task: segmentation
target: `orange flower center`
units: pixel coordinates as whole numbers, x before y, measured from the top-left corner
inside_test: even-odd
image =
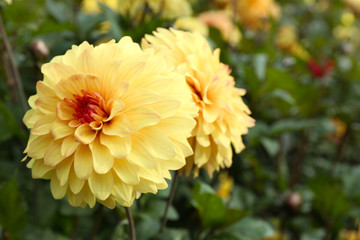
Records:
[[[103,119],[109,117],[105,109],[106,104],[104,99],[98,93],[94,92],[90,93],[85,90],[81,90],[82,96],[78,95],[79,94],[74,94],[74,99],[66,98],[64,99],[66,103],[74,109],[76,113],[73,113],[73,117],[78,120],[81,124],[86,123],[90,123],[94,121],[102,121]]]

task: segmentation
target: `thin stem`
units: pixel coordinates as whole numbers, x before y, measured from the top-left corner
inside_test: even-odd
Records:
[[[167,217],[169,209],[172,204],[175,193],[176,188],[178,180],[179,180],[179,173],[180,172],[176,171],[174,176],[171,188],[169,197],[168,198],[166,207],[164,213],[162,221],[162,226],[161,224],[160,232],[161,232],[165,229],[167,222]]]
[[[133,218],[129,207],[124,207],[126,212],[127,217],[129,222],[130,238],[130,240],[136,240],[135,226]]]
[[[18,88],[19,95],[23,110],[26,111],[27,109],[27,105],[24,91],[19,72],[16,63],[13,51],[9,42],[5,29],[2,18],[1,14],[0,16],[0,33],[4,43],[6,51],[7,51],[9,58],[10,62],[17,88]]]
[[[291,190],[296,185],[299,179],[299,176],[301,171],[302,165],[305,156],[307,141],[308,143],[308,139],[305,134],[304,132],[298,146],[298,148],[294,158],[294,162],[292,170],[292,175],[290,183]]]

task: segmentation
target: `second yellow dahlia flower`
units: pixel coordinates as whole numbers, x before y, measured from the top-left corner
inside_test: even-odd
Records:
[[[179,72],[185,75],[189,88],[192,93],[194,101],[200,109],[196,127],[193,131],[194,137],[190,138],[189,140],[194,150],[194,155],[187,158],[186,172],[189,173],[194,166],[194,176],[198,174],[200,168],[204,167],[210,176],[221,168],[230,167],[232,163],[232,151],[231,146],[232,144],[238,154],[244,147],[241,136],[248,132],[248,128],[254,125],[254,120],[249,116],[250,112],[249,108],[245,105],[241,97],[245,94],[245,90],[236,88],[234,80],[230,74],[230,70],[228,66],[220,62],[219,56],[221,51],[217,48],[214,52],[205,38],[200,34],[171,29],[169,30],[160,28],[151,35],[146,35],[142,43],[142,48],[153,48],[161,55],[165,56],[169,62],[175,66]]]
[[[192,154],[192,149],[186,140],[196,123],[193,117],[197,115],[197,108],[191,99],[184,77],[180,74],[173,72],[173,67],[168,65],[164,59],[155,55],[152,50],[144,51],[128,37],[124,37],[117,43],[113,41],[94,47],[85,42],[78,46],[74,46],[62,56],[57,56],[49,64],[44,64],[41,70],[44,75],[44,80],[37,83],[37,94],[29,98],[30,109],[23,118],[24,122],[31,131],[29,141],[25,151],[31,159],[28,164],[34,178],[49,179],[52,193],[57,200],[66,196],[72,206],[95,206],[96,200],[110,208],[114,208],[116,203],[130,207],[135,197],[139,197],[141,193],[156,192],[167,187],[166,178],[172,178],[168,170],[176,170],[184,166],[186,157]]]

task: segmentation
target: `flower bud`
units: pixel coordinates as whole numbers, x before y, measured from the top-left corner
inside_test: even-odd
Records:
[[[46,59],[49,55],[49,48],[48,46],[43,40],[39,39],[34,41],[33,41],[30,47],[30,48],[32,52],[38,60],[39,59]]]
[[[302,205],[302,197],[299,193],[295,192],[293,192],[288,195],[286,199],[286,204],[291,210],[295,211],[299,210]]]

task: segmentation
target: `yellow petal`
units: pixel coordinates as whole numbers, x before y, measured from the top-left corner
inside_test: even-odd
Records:
[[[125,111],[125,113],[131,123],[133,130],[136,131],[140,129],[145,127],[150,126],[157,124],[160,120],[161,118],[159,114],[149,108],[135,107]]]
[[[138,184],[140,180],[138,174],[138,167],[135,165],[131,164],[125,159],[115,159],[114,161],[113,168],[116,174],[121,180],[127,184],[132,184],[130,185]]]
[[[55,96],[51,96],[49,97],[39,97],[35,102],[35,104],[37,108],[38,109],[45,114],[49,114],[57,112],[56,111],[56,106],[58,101],[60,101],[60,99]]]
[[[73,117],[74,109],[69,106],[63,102],[58,101],[56,107],[56,114],[59,119],[64,120],[71,120],[75,117]]]
[[[24,151],[28,150],[27,151],[28,156],[34,159],[38,159],[43,158],[46,150],[52,140],[50,136],[51,135],[44,135],[42,136],[35,136],[31,142],[29,139],[29,144],[26,150]]]
[[[165,133],[169,136],[181,134],[189,134],[196,124],[196,121],[192,118],[187,115],[183,115],[177,114],[173,116],[165,119],[163,119],[155,126],[160,130]]]
[[[211,123],[215,121],[218,117],[220,112],[219,110],[221,110],[217,108],[212,105],[205,104],[205,109],[203,109],[203,116],[205,121]]]
[[[53,167],[55,166],[64,159],[64,158],[61,153],[61,148],[62,140],[57,140],[55,141],[51,141],[45,152],[44,157],[44,163],[46,166]]]
[[[126,106],[128,109],[133,107],[137,107],[148,104],[152,104],[156,102],[159,98],[159,95],[155,93],[155,92],[148,89],[133,89],[132,91],[128,91],[125,95],[124,94],[123,101],[126,102]]]
[[[51,179],[50,186],[51,191],[54,198],[55,199],[62,199],[65,195],[67,189],[67,185],[65,185],[61,186],[58,179],[57,179],[56,175],[53,175]]]
[[[32,177],[35,178],[43,178],[43,176],[52,170],[54,169],[52,167],[48,167],[44,165],[44,163],[42,159],[38,159],[40,160],[35,160],[32,166]]]
[[[69,155],[73,154],[76,149],[79,145],[80,143],[75,141],[74,136],[69,136],[65,138],[64,137],[61,147],[61,153],[65,158],[71,156]]]
[[[112,190],[112,193],[116,198],[122,206],[130,206],[132,203],[135,196],[133,193],[133,189],[131,185],[127,184],[125,184],[119,180],[117,180],[116,182],[115,180],[114,186]]]
[[[59,181],[60,186],[64,186],[68,181],[69,173],[72,166],[73,161],[73,157],[69,157],[65,159],[62,162],[57,165],[55,169],[56,171],[56,175]]]
[[[60,63],[51,62],[43,65],[42,66],[41,70],[44,75],[45,80],[43,81],[47,81],[52,87],[54,85],[62,79],[66,79],[70,76],[75,73],[75,71],[71,66],[61,63]]]
[[[152,109],[161,115],[161,118],[166,118],[174,115],[178,110],[181,104],[181,102],[176,100],[161,100],[163,101],[159,101],[148,106],[145,106]]]
[[[112,119],[115,115],[116,114],[122,110],[123,110],[125,106],[124,102],[119,99],[111,99],[107,104],[109,109],[111,109],[110,114],[108,118],[103,121],[106,122]]]
[[[95,141],[89,145],[92,153],[94,170],[98,173],[100,174],[104,174],[108,172],[112,167],[113,166],[114,158],[111,153],[107,147],[101,144],[99,140]]]
[[[79,193],[84,185],[85,181],[80,179],[75,175],[74,170],[71,169],[69,175],[68,183],[69,185],[70,190],[75,194]]]
[[[95,137],[96,139],[97,132],[90,127],[89,124],[81,124],[75,131],[74,136],[76,140],[77,141],[83,144],[89,144],[94,141]]]
[[[37,121],[31,131],[32,134],[37,135],[44,135],[49,133],[51,125],[56,119],[55,115],[45,115]]]
[[[121,113],[118,113],[117,115],[108,122],[106,123],[104,123],[103,129],[103,133],[107,135],[117,135],[121,137],[125,137],[130,135],[132,132],[132,130],[130,122],[128,118],[125,114]]]
[[[140,136],[135,136],[135,134],[134,133],[131,137],[132,144],[132,148],[130,153],[127,158],[129,161],[142,167],[147,168],[155,168],[156,166],[156,160],[151,151],[149,146],[147,142],[143,141],[144,140],[138,137]]]
[[[34,109],[29,109],[25,114],[23,118],[23,121],[27,128],[33,128],[34,124],[44,115],[41,112]]]
[[[88,146],[80,144],[76,150],[74,156],[74,171],[76,175],[79,179],[85,180],[89,178],[91,176],[93,169],[93,159],[92,154]]]
[[[167,136],[155,127],[147,127],[142,129],[138,132],[135,134],[140,134],[140,136],[139,137],[144,139],[144,140],[148,141],[148,147],[153,151],[153,155],[159,157],[157,158],[166,159],[170,159],[176,155],[175,148],[174,150],[174,145]]]
[[[69,135],[74,133],[74,129],[68,126],[69,125],[65,122],[57,119],[56,121],[52,123],[50,130],[50,133],[53,138],[53,140],[55,140],[66,137]]]
[[[129,83],[125,82],[120,80],[119,82],[118,80],[114,82],[109,86],[107,86],[108,88],[106,92],[107,99],[116,98],[120,98],[125,94],[129,87]]]
[[[105,174],[98,174],[94,172],[91,176],[88,181],[91,192],[100,200],[106,200],[109,196],[113,187],[113,176],[111,171]]]
[[[131,140],[129,136],[127,137],[112,136],[101,133],[100,138],[100,142],[108,148],[113,156],[116,158],[121,159],[126,158],[129,153],[131,149]]]

